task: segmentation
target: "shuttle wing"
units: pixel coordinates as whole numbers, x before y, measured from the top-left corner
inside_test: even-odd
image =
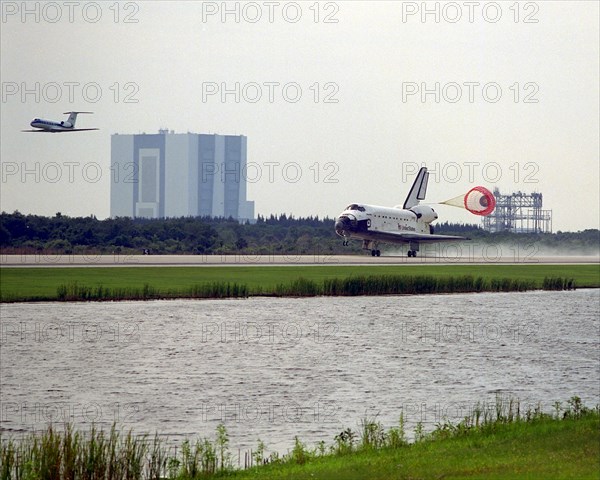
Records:
[[[369,238],[379,241],[391,243],[398,243],[417,242],[421,243],[466,240],[471,240],[467,237],[446,235],[426,234],[406,232],[397,232],[371,231],[369,233]]]

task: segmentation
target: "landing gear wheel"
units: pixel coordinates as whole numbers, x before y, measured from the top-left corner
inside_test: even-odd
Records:
[[[408,250],[407,255],[408,257],[412,257],[412,251],[410,250]]]
[[[417,252],[414,250],[408,250],[408,257],[415,257],[417,256]]]
[[[376,256],[379,257],[380,257],[381,252],[379,251],[381,250],[376,250]]]
[[[371,253],[371,254],[374,258],[376,255],[376,250],[372,250]]]

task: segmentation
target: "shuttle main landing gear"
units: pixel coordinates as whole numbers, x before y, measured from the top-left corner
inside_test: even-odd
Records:
[[[417,242],[410,242],[409,244],[409,248],[407,253],[408,257],[417,257],[417,253],[419,250],[419,243]]]
[[[363,249],[366,250],[371,250],[371,254],[373,257],[377,256],[378,258],[381,254],[381,252],[378,248],[378,242],[370,240],[363,240]]]

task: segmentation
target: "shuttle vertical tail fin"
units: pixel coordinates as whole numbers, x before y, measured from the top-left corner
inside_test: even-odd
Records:
[[[426,167],[422,167],[419,171],[415,180],[404,203],[403,208],[408,209],[415,206],[419,204],[420,201],[425,199],[426,195],[429,174]]]

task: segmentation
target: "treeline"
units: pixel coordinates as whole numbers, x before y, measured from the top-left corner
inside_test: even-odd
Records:
[[[314,217],[298,218],[285,215],[258,216],[256,224],[241,223],[231,218],[193,218],[189,217],[162,219],[120,218],[99,220],[95,217],[69,217],[58,213],[53,217],[21,214],[17,211],[10,214],[4,212],[0,214],[0,249],[4,254],[16,253],[20,254],[42,252],[46,254],[123,253],[133,254],[147,252],[154,254],[290,254],[298,255],[317,254],[340,254],[357,253],[361,251],[361,241],[350,242],[350,246],[343,247],[341,240],[334,232],[334,219]],[[559,232],[555,234],[514,234],[506,232],[490,234],[477,225],[445,223],[435,224],[435,233],[465,236],[483,244],[490,243],[508,243],[524,245],[535,245],[536,249],[554,249],[565,252],[597,254],[600,243],[600,232],[596,230],[586,230],[582,232]]]
[[[0,216],[0,247],[3,253],[32,253],[39,252],[63,254],[98,253],[142,253],[146,251],[153,254],[221,254],[236,253],[259,254],[292,254],[333,253],[342,251],[341,241],[334,231],[334,220],[327,218],[321,219],[317,217],[297,218],[285,215],[264,217],[259,216],[255,224],[241,223],[231,218],[193,218],[189,217],[162,219],[120,218],[100,220],[94,217],[69,217],[58,213],[53,217],[26,215],[16,212],[10,214],[3,212]],[[345,248],[346,253],[352,249]]]

